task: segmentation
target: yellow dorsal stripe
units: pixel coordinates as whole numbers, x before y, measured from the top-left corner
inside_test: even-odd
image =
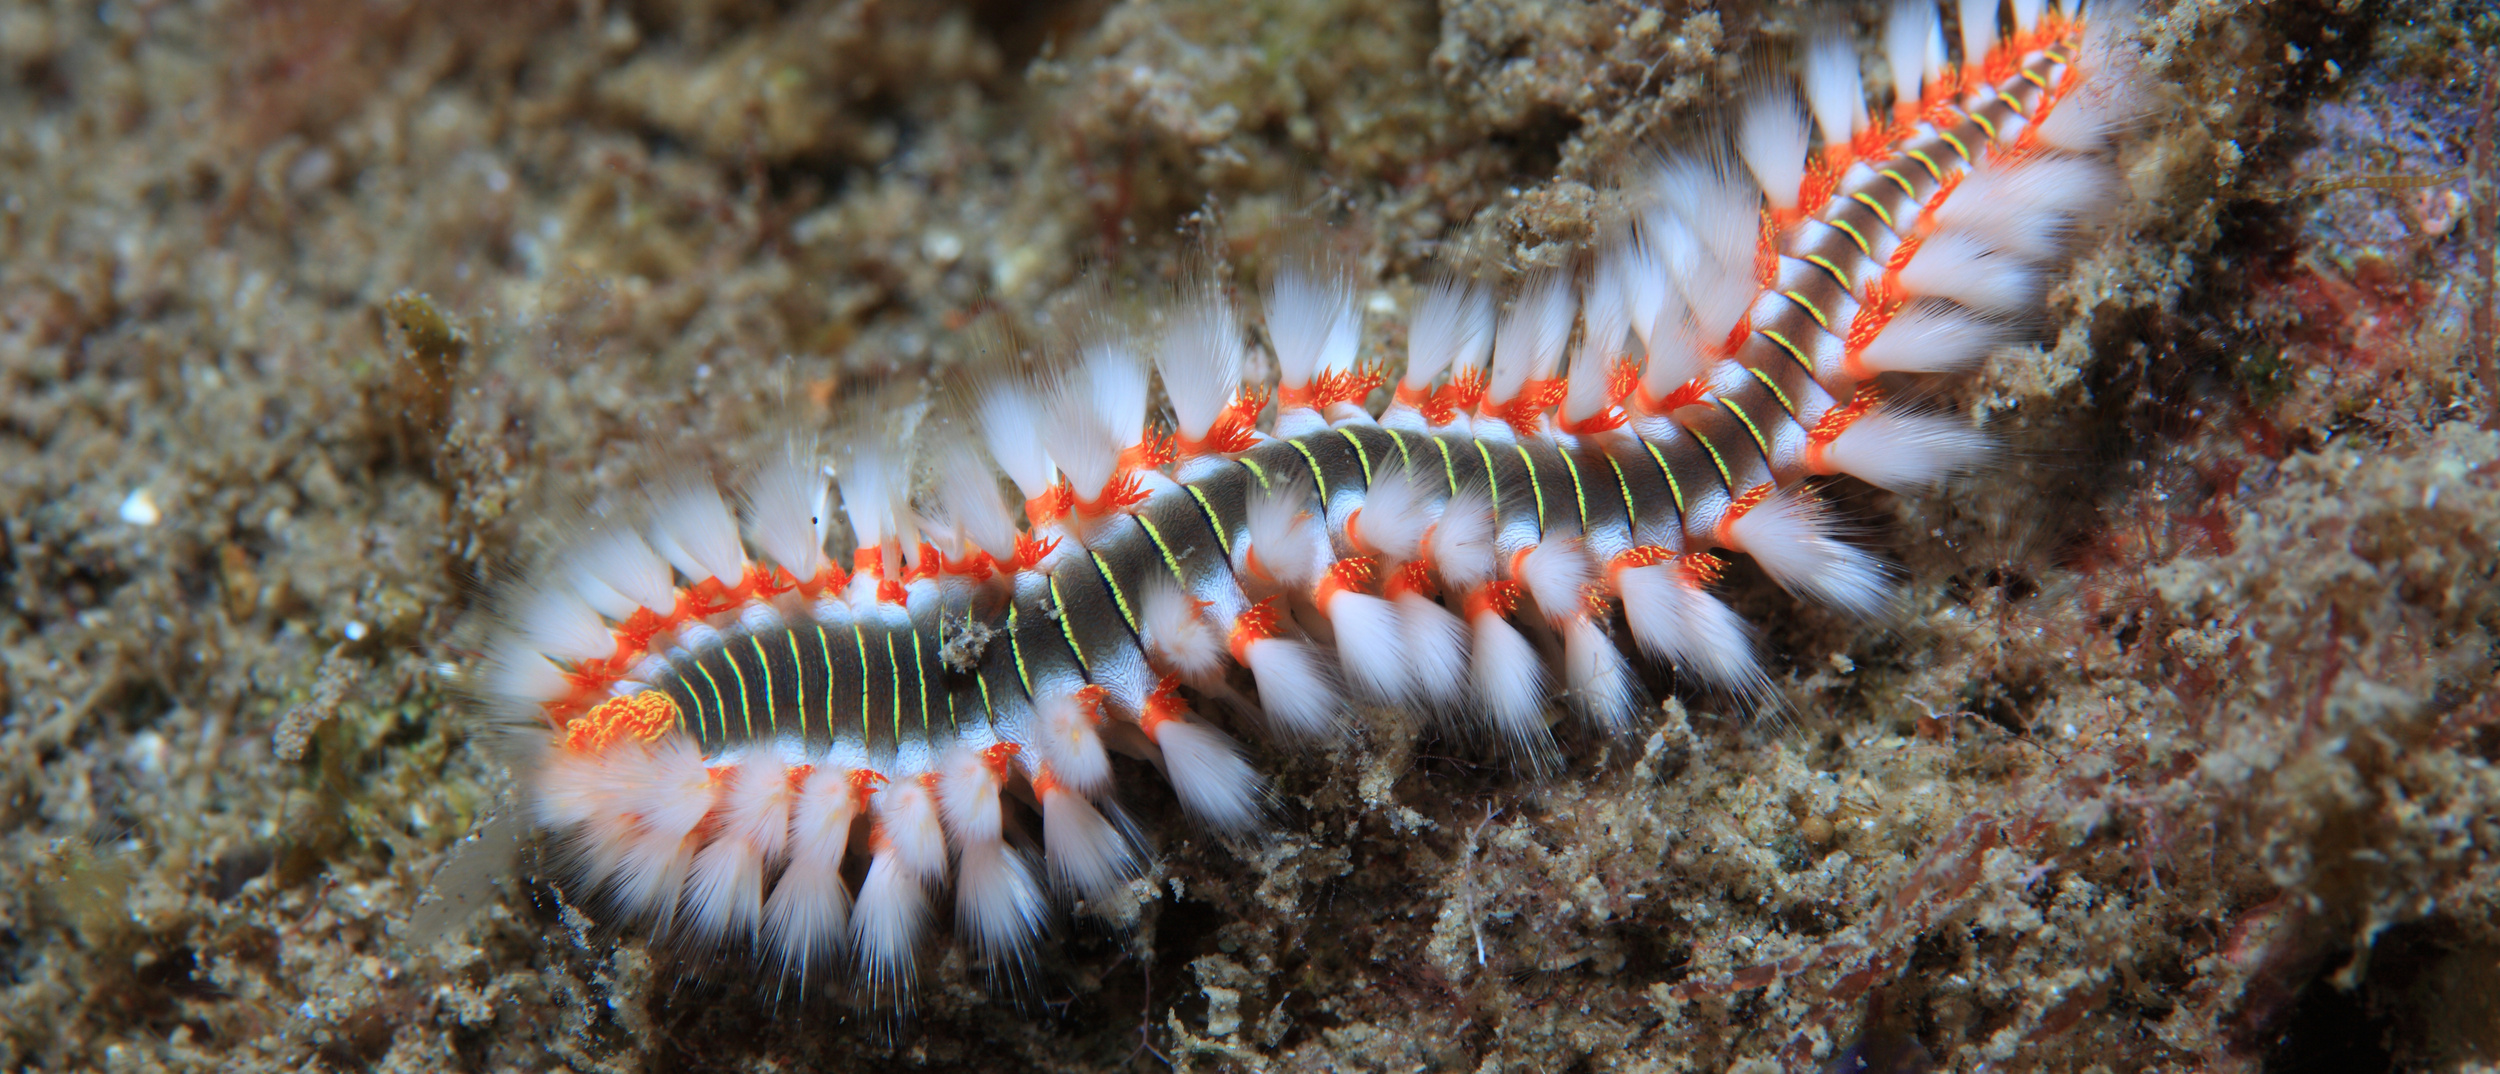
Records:
[[[1588,513],[1587,498],[1583,481],[1576,462],[1569,451],[1560,451],[1559,454],[1573,483],[1576,507],[1581,529],[1585,533],[1588,527]]]
[[[1703,446],[1710,456],[1722,480],[1722,486],[1734,495],[1732,475],[1720,451],[1708,437],[1695,430],[1691,435]]]
[[[1804,259],[1821,268],[1845,289],[1854,293],[1854,285],[1846,272],[1819,254],[1808,254]]]
[[[1008,608],[1007,632],[1010,642],[1011,650],[1021,686],[1028,697],[1033,696],[1033,685],[1025,656],[1021,650],[1019,625],[1020,619],[1019,606],[1011,600]]]
[[[1372,480],[1373,474],[1372,465],[1369,459],[1367,450],[1350,428],[1341,427],[1336,430],[1352,447],[1356,454],[1367,485]]]
[[[1814,373],[1814,369],[1811,363],[1801,350],[1779,333],[1766,328],[1758,330],[1761,334],[1779,346],[1811,377]]]
[[[1871,247],[1866,238],[1851,224],[1844,219],[1836,218],[1831,221],[1832,226],[1842,231],[1850,237],[1864,256],[1872,257]]]
[[[1115,604],[1133,634],[1138,628],[1137,620],[1118,581],[1113,575],[1109,564],[1099,553],[1089,549],[1089,554],[1115,600]]]
[[[1643,444],[1659,469],[1662,476],[1670,486],[1670,492],[1679,515],[1684,514],[1686,502],[1672,468],[1663,457],[1654,443],[1643,439]]]
[[[1213,531],[1223,552],[1229,557],[1231,549],[1229,536],[1211,503],[1195,482],[1185,485],[1199,506],[1202,514]]]
[[[1050,595],[1058,613],[1055,617],[1062,629],[1063,635],[1081,670],[1090,675],[1091,666],[1074,632],[1072,620],[1060,590],[1056,573],[1049,578]]]
[[[1814,304],[1797,290],[1782,291],[1783,296],[1789,299],[1810,314],[1824,329],[1829,330],[1831,323],[1829,318]]]
[[[1151,520],[1142,515],[1134,516],[1156,546],[1169,570],[1179,584],[1186,588],[1188,584],[1188,580],[1174,552]]]
[[[1488,447],[1483,439],[1477,437],[1472,441],[1478,450],[1486,468],[1488,489],[1492,512],[1498,526],[1500,514],[1500,495],[1498,487],[1498,478]]]
[[[1304,458],[1314,480],[1321,512],[1325,514],[1329,497],[1326,478],[1313,452],[1299,438],[1286,442]]]
[[[1540,481],[1537,475],[1534,461],[1523,444],[1514,444],[1515,449],[1527,469],[1531,490],[1534,494],[1537,518],[1540,532],[1546,530],[1546,506]]]
[[[1766,460],[1771,457],[1771,449],[1763,432],[1753,419],[1736,402],[1721,396],[1718,401],[1743,424],[1757,445],[1758,449]],[[1734,491],[1731,480],[1730,491]]]
[[[764,651],[760,642],[755,636],[751,635],[747,638],[751,647],[759,659],[759,663],[764,679],[764,697],[763,702],[768,718],[768,729],[778,736],[777,711],[774,705],[774,684],[768,656]]]

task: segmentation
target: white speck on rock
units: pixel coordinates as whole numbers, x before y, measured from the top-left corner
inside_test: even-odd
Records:
[[[118,509],[119,516],[125,523],[143,527],[153,526],[161,520],[161,512],[148,489],[143,488],[131,491],[122,501]]]

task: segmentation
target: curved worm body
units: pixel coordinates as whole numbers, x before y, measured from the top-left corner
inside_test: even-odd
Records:
[[[1631,655],[1661,659],[1691,682],[1745,693],[1762,684],[1748,626],[1709,592],[1726,552],[1746,554],[1798,595],[1864,614],[1887,599],[1886,569],[1834,535],[1809,486],[1829,474],[1914,490],[1974,465],[1986,440],[1944,417],[1884,407],[1877,378],[1951,372],[1978,362],[2038,300],[2050,270],[2115,186],[2106,145],[2128,114],[2111,14],[2092,26],[2022,3],[2004,36],[1965,42],[1977,62],[1947,66],[1933,9],[1903,2],[1887,40],[1902,87],[1889,124],[1869,120],[1846,42],[1806,50],[1803,98],[1759,93],[1735,123],[1735,160],[1717,146],[1668,157],[1644,178],[1637,217],[1578,272],[1520,280],[1504,309],[1472,284],[1431,287],[1412,317],[1408,364],[1377,415],[1366,404],[1389,377],[1356,365],[1360,325],[1350,282],[1317,268],[1286,269],[1267,296],[1267,331],[1281,375],[1273,394],[1243,384],[1247,338],[1222,294],[1202,288],[1151,329],[1086,338],[1047,384],[996,383],[970,406],[978,437],[933,437],[909,454],[862,441],[835,463],[852,566],[831,560],[833,494],[821,460],[797,451],[751,478],[735,515],[708,482],[658,492],[641,522],[582,533],[512,602],[487,693],[522,728],[534,819],[562,836],[570,875],[623,914],[690,942],[753,945],[791,971],[849,957],[873,993],[901,994],[943,897],[951,892],[955,933],[987,959],[1019,958],[1049,916],[1052,890],[1107,900],[1139,873],[1140,851],[1113,805],[1113,752],[1157,764],[1186,812],[1223,832],[1262,824],[1264,788],[1224,723],[1285,740],[1332,734],[1358,705],[1431,712],[1537,768],[1552,761],[1548,710],[1557,699],[1603,733],[1629,727],[1641,703]],[[1172,404],[1162,430],[1147,422],[1154,375]],[[1015,519],[998,472],[1026,499]]]

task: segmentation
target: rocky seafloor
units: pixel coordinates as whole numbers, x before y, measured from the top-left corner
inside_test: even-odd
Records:
[[[488,588],[570,515],[663,466],[737,467],[800,426],[977,360],[964,328],[980,317],[1031,327],[1104,287],[1152,293],[1201,256],[1249,288],[1314,218],[1338,221],[1389,356],[1418,279],[1436,264],[1551,265],[1599,230],[1627,161],[1712,122],[1752,63],[1829,18],[1878,34],[1882,8],[1486,0],[1361,3],[372,0],[16,1],[0,8],[0,1067],[74,1070],[1518,1069],[1523,1070],[2487,1070],[2500,1063],[2500,444],[2471,326],[2492,239],[2470,211],[2483,48],[2500,43],[2500,15],[2470,0],[2151,3],[2143,77],[2157,104],[2125,160],[2129,203],[2083,250],[2032,339],[1942,395],[2003,438],[2002,465],[1936,497],[1834,491],[1904,578],[1901,613],[1869,624],[1798,605],[1745,567],[1728,584],[1773,655],[1779,703],[1762,712],[1674,694],[1629,738],[1570,737],[1566,773],[1540,780],[1383,713],[1331,747],[1257,750],[1286,807],[1271,837],[1228,845],[1174,821],[1150,778],[1124,780],[1160,858],[1127,906],[1065,923],[1018,976],[933,952],[907,1018],[617,933],[540,873],[536,842],[464,838],[506,802],[510,780],[462,704]]]

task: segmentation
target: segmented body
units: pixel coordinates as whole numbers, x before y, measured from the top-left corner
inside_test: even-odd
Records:
[[[1051,692],[1100,685],[1120,712],[1143,713],[1159,679],[1141,645],[1137,594],[1168,580],[1228,622],[1250,607],[1261,583],[1237,575],[1231,560],[1253,494],[1274,483],[1306,482],[1319,493],[1341,560],[1364,557],[1342,523],[1357,514],[1377,467],[1411,468],[1443,487],[1442,497],[1479,494],[1493,510],[1496,558],[1513,557],[1558,531],[1581,536],[1602,559],[1641,547],[1683,548],[1687,484],[1727,498],[1714,465],[1688,457],[1681,478],[1657,446],[1629,436],[1567,447],[1545,441],[1399,431],[1377,425],[1348,425],[1263,444],[1213,472],[1150,498],[1047,568],[1018,572],[1010,589],[982,589],[931,598],[909,608],[858,613],[828,604],[826,619],[731,637],[655,682],[676,701],[680,729],[711,753],[750,741],[793,736],[820,748],[837,740],[862,744],[874,755],[888,755],[906,740],[936,750],[961,737],[985,744],[1026,740],[1033,699]],[[986,640],[967,649],[964,632],[977,629]]]
[[[958,469],[950,507],[925,514],[904,495],[912,475],[857,455],[841,483],[856,552],[849,572],[826,559],[826,495],[816,460],[793,458],[749,489],[746,541],[710,486],[661,497],[647,527],[590,535],[527,605],[497,657],[494,695],[545,729],[530,765],[537,819],[568,836],[576,872],[629,914],[698,940],[755,942],[795,967],[851,950],[879,986],[900,987],[938,889],[954,886],[959,929],[987,956],[1013,957],[1035,932],[1048,903],[1025,850],[1035,842],[1060,887],[1104,899],[1134,876],[1138,852],[1110,818],[1109,751],[1162,764],[1185,808],[1220,829],[1260,823],[1258,779],[1209,715],[1246,713],[1281,740],[1326,733],[1354,702],[1464,714],[1531,758],[1547,734],[1538,710],[1558,695],[1608,731],[1628,723],[1636,694],[1619,637],[1707,685],[1749,689],[1759,680],[1744,626],[1708,593],[1723,549],[1750,554],[1799,593],[1862,612],[1881,602],[1882,571],[1832,536],[1804,486],[1835,472],[1914,484],[1950,473],[1979,442],[1918,416],[1886,415],[1870,381],[1884,372],[1950,368],[1878,350],[1888,328],[1922,300],[1981,304],[1992,292],[1922,285],[1915,264],[1948,198],[1983,165],[2012,201],[2034,157],[2083,160],[2071,131],[2044,149],[2039,126],[2078,83],[2079,30],[2051,14],[1897,110],[1892,124],[1826,131],[1824,151],[1737,236],[1748,303],[1726,314],[1683,305],[1720,221],[1662,215],[1580,286],[1528,284],[1494,341],[1490,376],[1457,344],[1409,374],[1382,415],[1362,406],[1384,378],[1353,368],[1351,292],[1280,280],[1269,330],[1285,372],[1271,433],[1255,429],[1265,395],[1240,388],[1239,333],[1215,299],[1164,344],[1214,354],[1195,365],[1156,355],[1177,415],[1169,438],[1144,429],[1144,374],[1114,345],[1064,374],[1095,388],[1040,434],[995,419],[1034,417],[1012,399],[988,409],[990,454],[1027,495],[1025,528],[989,515],[997,479]],[[1969,212],[1988,268],[2040,259],[2003,221]],[[2049,227],[2068,184],[2031,190],[2012,223]],[[1464,322],[1479,294],[1445,289],[1442,322]],[[1576,322],[1581,356],[1556,369]],[[1038,465],[1016,444],[1048,444]]]

